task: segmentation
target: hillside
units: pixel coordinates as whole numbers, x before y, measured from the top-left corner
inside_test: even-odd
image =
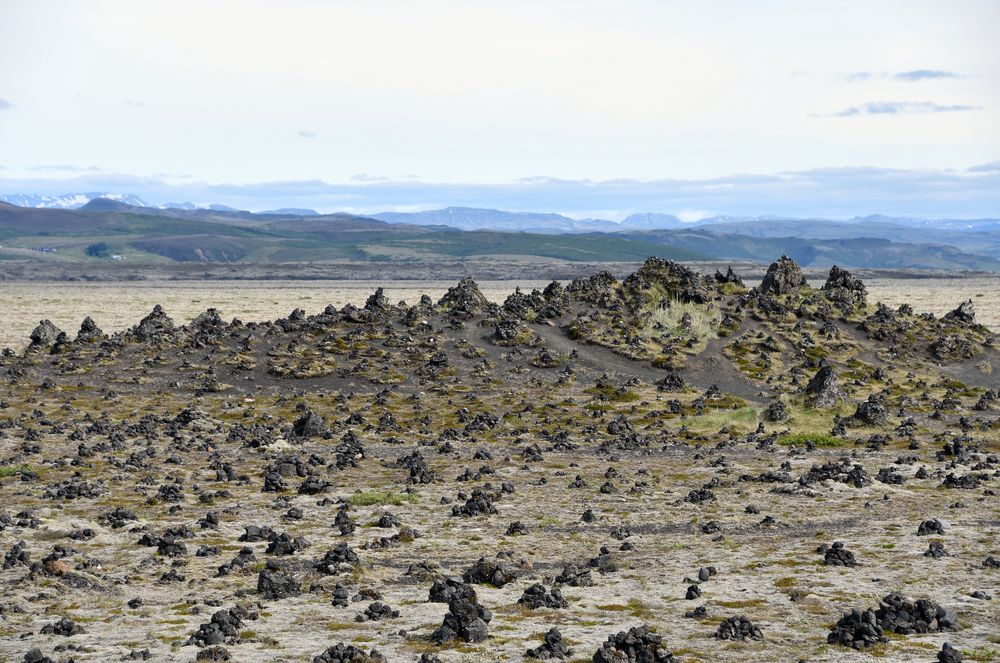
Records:
[[[481,231],[465,233],[454,229],[390,223],[374,219],[346,214],[313,215],[267,214],[219,210],[163,210],[135,207],[99,198],[76,210],[29,208],[0,205],[0,259],[105,262],[116,256],[128,261],[150,263],[167,261],[182,262],[285,263],[343,261],[420,261],[450,259],[470,259],[482,256],[516,257],[530,256],[569,261],[637,261],[654,254],[681,260],[707,259],[712,255],[688,249],[674,249],[661,243],[622,237],[567,235],[543,235]]]
[[[123,260],[138,264],[208,262],[251,264],[349,262],[405,263],[484,259],[521,261],[527,258],[577,262],[636,262],[653,255],[676,260],[724,260],[766,262],[774,254],[790,254],[804,266],[816,268],[837,265],[854,268],[955,270],[1000,272],[1000,232],[987,221],[925,226],[911,220],[873,218],[844,222],[821,220],[715,218],[689,225],[665,215],[634,215],[621,224],[591,220],[577,221],[559,215],[503,212],[453,207],[433,212],[379,215],[381,219],[341,213],[316,215],[307,210],[254,213],[215,206],[211,209],[162,209],[129,205],[119,200],[97,198],[77,209],[29,208],[0,204],[0,260],[35,260],[92,263]]]

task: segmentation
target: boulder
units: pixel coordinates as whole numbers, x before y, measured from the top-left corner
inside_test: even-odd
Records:
[[[40,321],[31,333],[29,337],[31,342],[27,350],[40,350],[50,348],[56,341],[62,331],[53,324],[49,320],[45,319]]]
[[[293,427],[293,431],[296,436],[304,438],[315,437],[320,437],[324,435],[328,429],[323,418],[318,415],[311,410],[307,410],[301,417],[294,422]]]
[[[973,301],[970,299],[963,302],[955,309],[944,315],[942,319],[951,320],[964,324],[975,324],[975,311]]]
[[[806,402],[813,408],[827,408],[834,407],[838,401],[847,399],[845,395],[840,389],[837,370],[829,364],[820,368],[806,386]]]

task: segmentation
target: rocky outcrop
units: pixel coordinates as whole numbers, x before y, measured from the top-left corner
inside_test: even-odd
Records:
[[[816,408],[827,408],[834,407],[838,401],[846,400],[846,396],[841,390],[836,369],[829,364],[820,368],[806,386],[806,403],[810,406]]]
[[[455,286],[451,287],[439,301],[438,306],[447,310],[454,316],[464,319],[471,318],[486,309],[489,304],[487,299],[480,290],[476,282],[471,277],[465,277]]]
[[[79,343],[95,343],[104,340],[106,336],[89,315],[83,321],[77,335],[76,340]]]
[[[62,331],[47,319],[40,321],[29,336],[30,340],[29,351],[36,351],[50,348],[56,341]]]
[[[770,265],[758,289],[760,293],[775,295],[785,294],[807,284],[806,280],[799,265],[789,257],[784,255],[775,262]]]
[[[715,271],[714,278],[715,282],[719,284],[731,284],[742,287],[744,286],[742,279],[736,274],[731,266],[729,266],[725,274],[718,270]]]
[[[826,282],[821,290],[828,299],[845,309],[852,310],[856,307],[863,308],[867,305],[867,291],[862,281],[850,272],[835,265],[831,268]]]
[[[958,322],[964,324],[975,324],[975,310],[973,302],[970,299],[963,302],[955,309],[944,315],[942,319]]]

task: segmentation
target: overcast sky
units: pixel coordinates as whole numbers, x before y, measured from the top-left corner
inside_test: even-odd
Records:
[[[37,190],[51,193],[123,187],[156,200],[205,196],[247,207],[302,206],[363,211],[493,201],[498,206],[614,217],[633,210],[679,213],[790,213],[838,216],[876,212],[966,216],[1000,215],[1000,45],[1000,1],[912,0],[616,2],[465,2],[179,1],[2,0],[0,12],[0,193]],[[656,197],[629,198],[628,191],[644,190],[667,181]],[[746,175],[768,177],[767,196],[747,183]],[[677,187],[699,190],[696,196],[677,195]],[[325,186],[325,198],[303,194]]]

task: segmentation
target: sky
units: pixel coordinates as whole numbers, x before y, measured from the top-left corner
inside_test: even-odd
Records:
[[[0,0],[0,193],[107,191],[137,194],[150,202],[221,203],[251,209],[293,207],[364,212],[463,205],[557,212],[616,219],[633,212],[665,212],[688,218],[718,214],[846,217],[873,213],[937,217],[1000,216],[1000,3],[993,0],[688,1],[369,1]]]

